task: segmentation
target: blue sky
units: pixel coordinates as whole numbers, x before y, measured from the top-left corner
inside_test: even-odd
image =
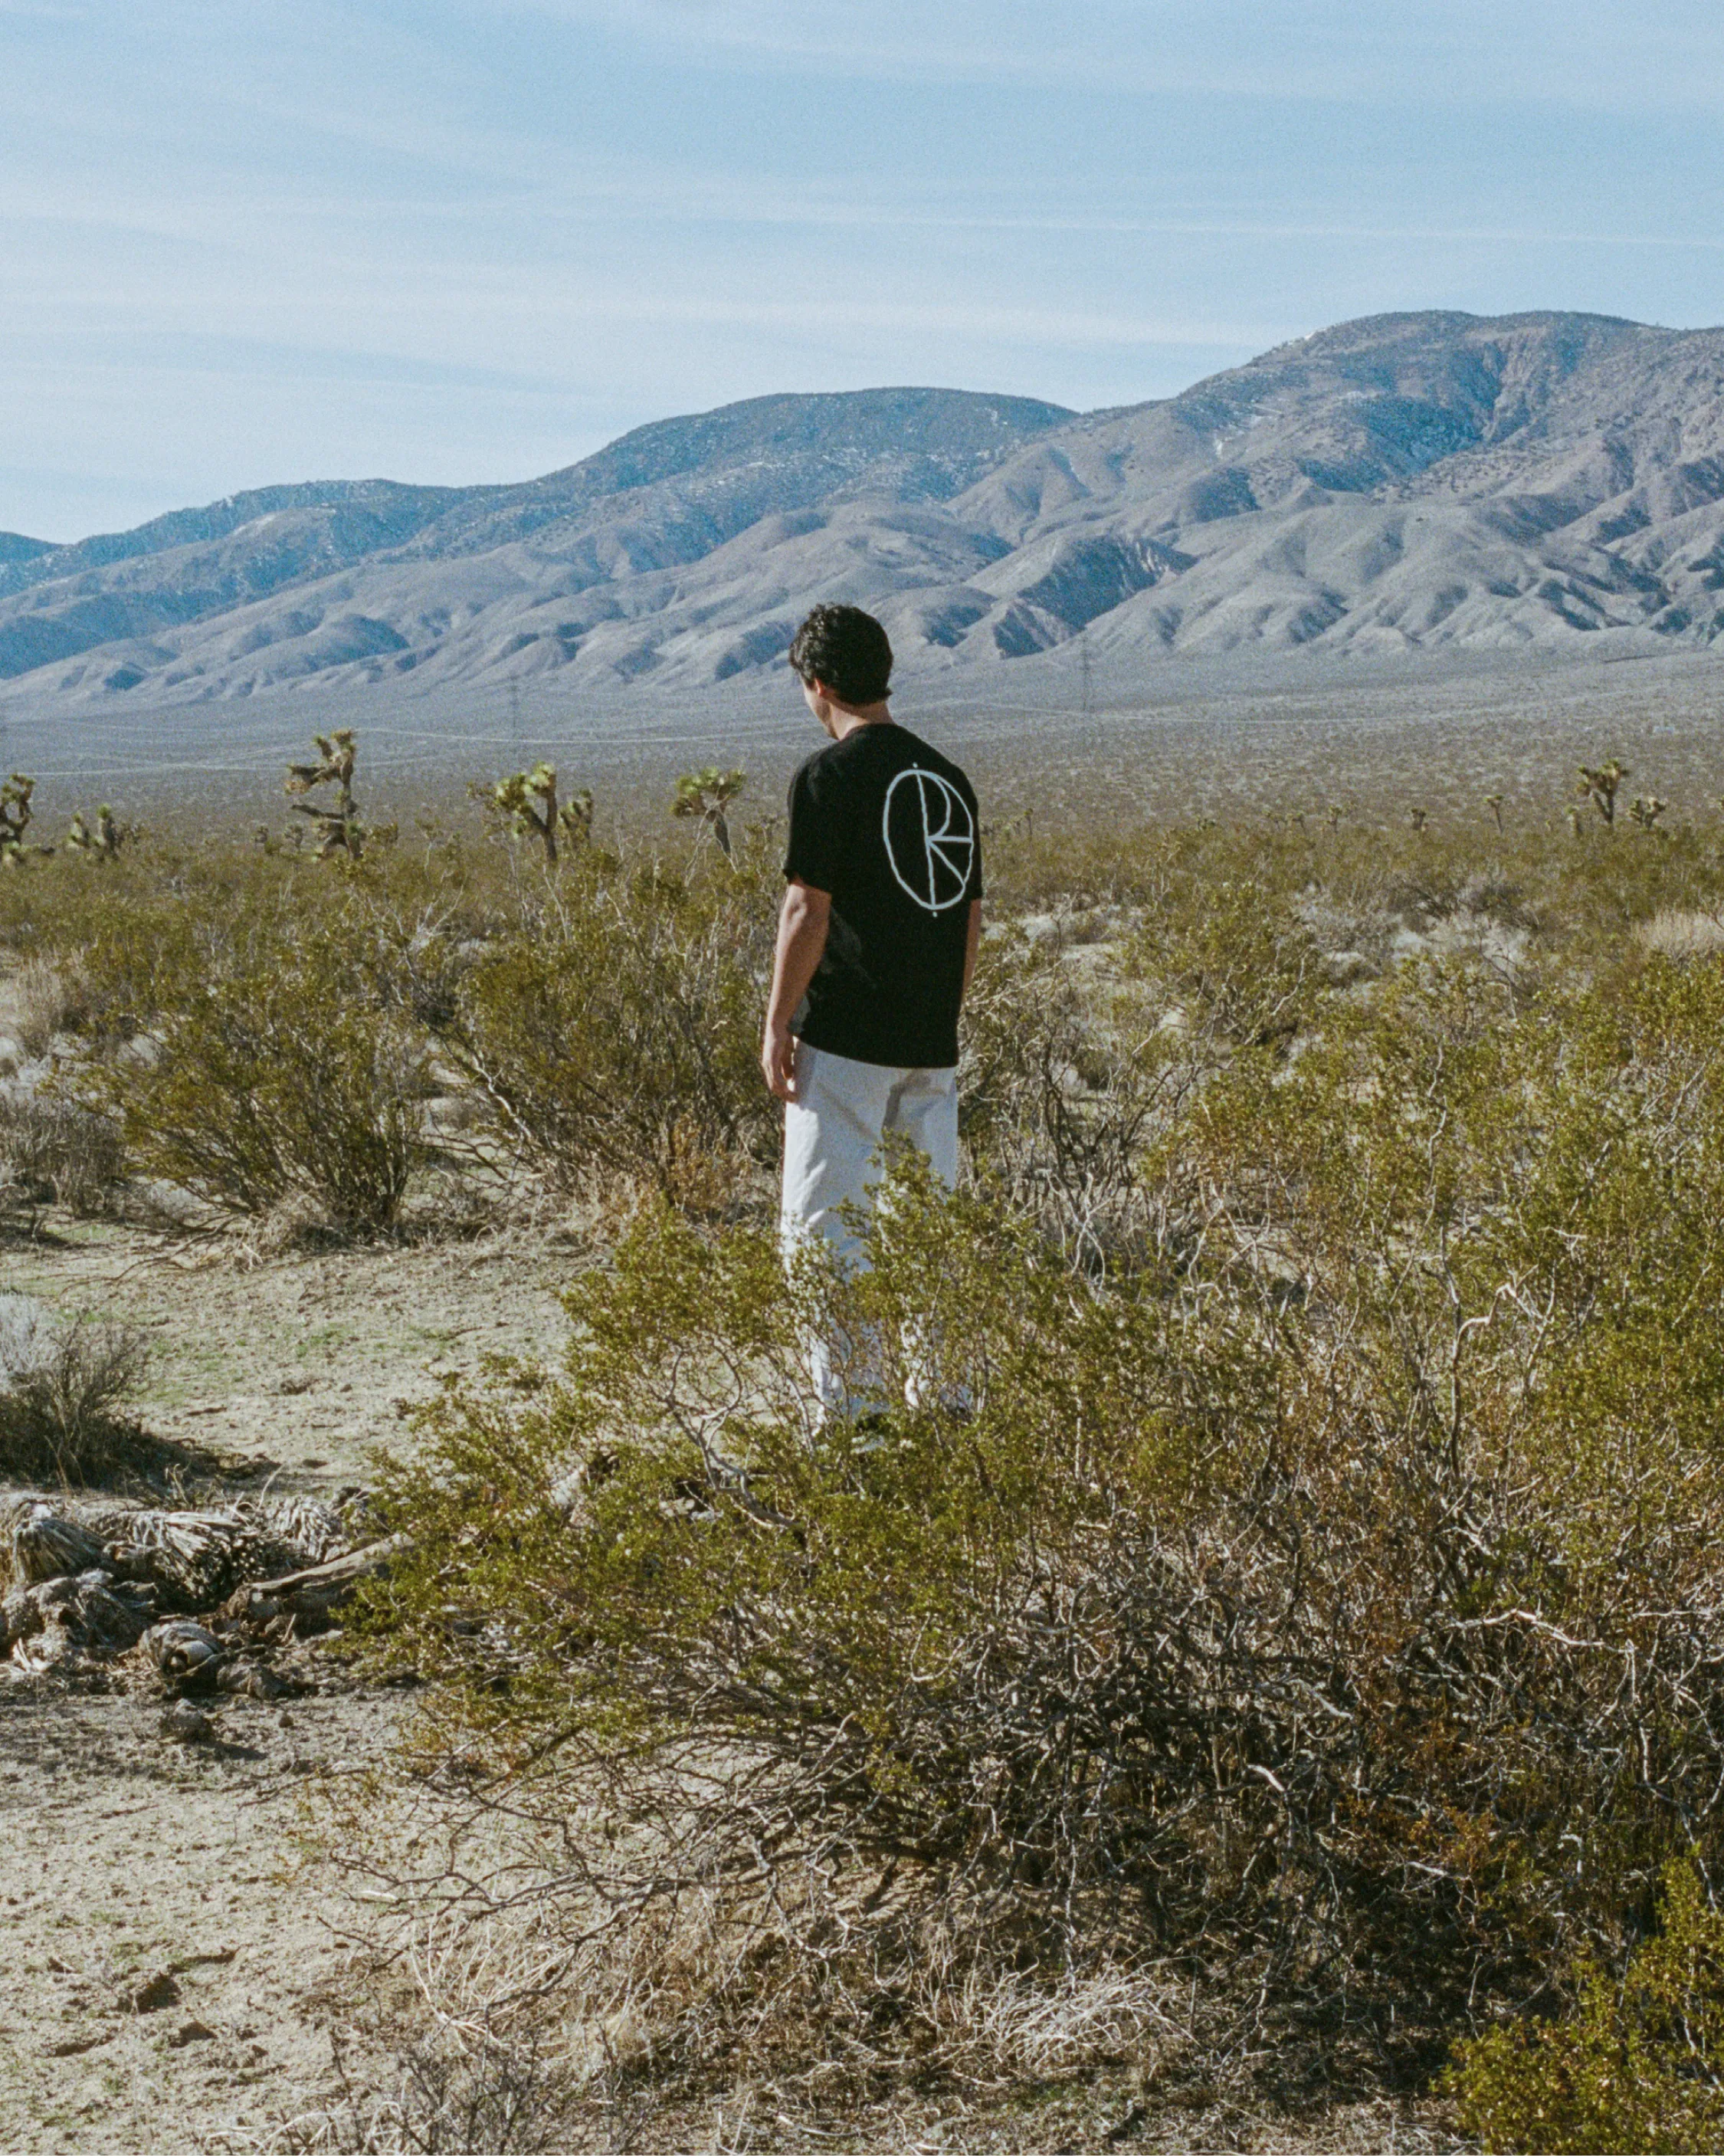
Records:
[[[1021,393],[1087,408],[1163,395],[1295,334],[1379,309],[1578,307],[1686,326],[1724,321],[1724,11],[1716,0],[1403,0],[1367,10],[1354,0],[0,0],[0,528],[62,540],[268,482],[346,475],[453,483],[523,477],[567,464],[638,422],[767,392],[915,382]]]

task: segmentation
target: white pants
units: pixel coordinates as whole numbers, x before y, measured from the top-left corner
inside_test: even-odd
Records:
[[[949,1188],[956,1181],[958,1154],[956,1070],[900,1067],[857,1061],[798,1042],[795,1057],[796,1100],[786,1105],[781,1240],[788,1258],[806,1240],[818,1235],[852,1265],[863,1261],[857,1229],[842,1215],[846,1205],[865,1206],[869,1193],[882,1177],[881,1148],[888,1135],[901,1136],[926,1156],[936,1176]],[[818,1339],[810,1342],[810,1375],[823,1404],[853,1412],[856,1404],[834,1373],[830,1345]]]

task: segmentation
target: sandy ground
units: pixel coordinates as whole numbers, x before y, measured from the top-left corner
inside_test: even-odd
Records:
[[[340,1961],[328,1921],[338,1912],[293,1838],[316,1780],[377,1763],[404,1703],[400,1694],[352,1690],[333,1642],[316,1695],[268,1705],[235,1698],[219,1710],[219,1748],[182,1747],[160,1733],[161,1700],[121,1694],[92,1696],[0,1676],[0,2144],[5,2156],[266,2147],[277,2128],[331,2094],[334,2063],[321,1995]],[[482,1354],[554,1355],[564,1328],[555,1291],[578,1260],[571,1247],[519,1234],[469,1243],[248,1259],[228,1245],[198,1248],[126,1226],[55,1214],[0,1245],[0,1286],[138,1326],[151,1342],[139,1417],[150,1430],[245,1464],[240,1486],[329,1491],[365,1479],[372,1446],[404,1435],[402,1406],[433,1393],[437,1373],[477,1369]],[[130,2000],[164,1971],[163,2004],[141,2010]]]
[[[466,1242],[297,1253],[252,1260],[230,1242],[200,1246],[121,1225],[74,1219],[57,1213],[44,1219],[36,1236],[0,1243],[0,1282],[69,1315],[83,1311],[137,1327],[150,1340],[150,1368],[137,1411],[151,1433],[279,1470],[275,1487],[321,1491],[363,1477],[367,1452],[381,1439],[399,1435],[403,1410],[434,1393],[438,1376],[478,1368],[484,1354],[555,1355],[565,1327],[556,1293],[579,1263],[576,1248],[516,1232]]]
[[[160,1702],[135,1697],[84,1697],[20,1686],[0,1691],[0,1962],[7,2005],[0,2025],[0,2147],[16,2156],[195,2149],[226,2128],[239,2147],[259,2144],[331,2089],[334,2059],[318,2000],[338,1961],[315,1867],[305,1868],[293,1840],[309,1782],[378,1753],[398,1707],[397,1698],[341,1692],[269,1706],[236,1699],[222,1708],[220,1748],[180,1747],[159,1734]]]

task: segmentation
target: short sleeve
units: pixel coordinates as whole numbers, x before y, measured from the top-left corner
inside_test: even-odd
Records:
[[[822,786],[819,775],[806,764],[793,778],[788,796],[788,830],[784,873],[787,880],[797,880],[829,895],[834,889],[849,835],[829,785]]]

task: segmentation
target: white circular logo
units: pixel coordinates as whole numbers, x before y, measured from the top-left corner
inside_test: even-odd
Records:
[[[883,835],[887,858],[898,884],[921,908],[937,915],[962,901],[968,887],[976,842],[973,817],[962,795],[943,777],[917,766],[899,772],[887,789],[883,816]]]

